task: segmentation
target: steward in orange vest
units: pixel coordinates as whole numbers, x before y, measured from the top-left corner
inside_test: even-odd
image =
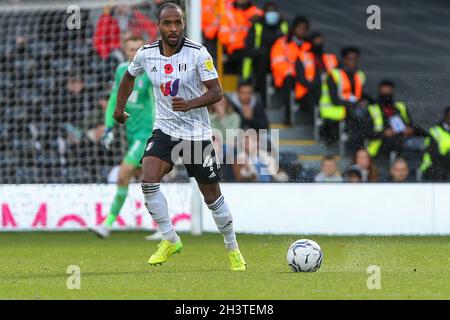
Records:
[[[201,25],[202,23],[202,31],[203,35],[206,40],[212,40],[216,39],[219,30],[220,22],[220,17],[218,5],[218,0],[202,0],[202,10],[201,14],[202,18]]]
[[[352,115],[360,116],[358,112],[363,110],[358,106],[362,100],[366,78],[364,72],[359,69],[359,60],[360,52],[358,48],[352,47],[345,47],[341,53],[341,65],[331,70],[323,80],[321,88],[321,96],[319,101],[320,115],[324,122],[323,130],[322,132],[327,143],[331,144],[338,139],[338,122],[346,119],[349,110],[358,111]],[[352,116],[352,119],[347,119],[347,129],[356,128],[356,118]]]
[[[315,32],[310,37],[312,47],[310,51],[299,51],[296,63],[296,74],[295,95],[295,99],[299,101],[301,100],[301,107],[307,109],[311,109],[318,104],[321,94],[321,88],[322,78],[326,76],[333,69],[337,67],[338,61],[336,55],[323,52],[323,45],[324,39],[321,33]]]
[[[259,92],[265,108],[266,106],[267,87],[266,80],[267,75],[270,74],[270,52],[272,47],[276,40],[282,36],[287,34],[289,30],[289,25],[287,21],[283,19],[277,5],[273,2],[266,2],[264,9],[264,15],[255,22],[250,30],[246,39],[245,57],[242,70],[242,80],[246,81],[250,79],[254,83],[256,92]]]
[[[253,19],[263,15],[263,11],[257,7],[249,0],[236,0],[230,7],[226,9],[222,16],[218,35],[220,42],[225,46],[226,52],[229,56],[237,50],[243,49],[245,46],[245,41],[248,31],[252,25]]]
[[[295,64],[299,55],[299,51],[308,51],[312,48],[310,42],[306,41],[307,33],[309,29],[309,21],[304,17],[298,16],[294,19],[287,36],[283,36],[276,40],[271,49],[270,57],[272,74],[274,85],[278,92],[285,108],[285,123],[291,123],[290,118],[291,107],[290,96],[295,87],[295,79],[296,75]]]

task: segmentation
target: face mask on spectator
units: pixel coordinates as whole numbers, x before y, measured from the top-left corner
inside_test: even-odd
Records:
[[[278,24],[280,20],[280,15],[278,12],[274,11],[269,11],[265,13],[265,21],[267,25],[273,26]]]
[[[379,99],[382,104],[389,105],[393,103],[394,99],[393,95],[381,95],[380,94]]]

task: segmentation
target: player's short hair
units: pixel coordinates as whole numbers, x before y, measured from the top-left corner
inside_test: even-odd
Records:
[[[142,36],[138,35],[132,35],[130,36],[126,38],[125,37],[124,43],[126,43],[130,41],[134,42],[135,41],[140,41],[145,42],[144,38]]]
[[[360,56],[360,52],[359,48],[352,46],[347,46],[349,47],[344,47],[341,51],[341,56],[342,58],[346,58],[348,54],[353,53],[358,54],[356,55]]]
[[[386,79],[384,79],[379,83],[378,88],[379,88],[383,86],[388,86],[393,88],[394,90],[395,88],[395,83],[393,81]]]
[[[163,2],[163,3],[159,5],[157,13],[157,19],[159,22],[162,11],[169,8],[178,9],[181,11],[182,15],[184,15],[184,12],[182,8],[177,4],[173,2],[167,1],[169,2]]]

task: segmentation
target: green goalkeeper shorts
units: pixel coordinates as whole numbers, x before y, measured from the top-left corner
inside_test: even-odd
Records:
[[[128,145],[129,147],[127,152],[124,158],[123,162],[134,166],[138,168],[141,168],[141,161],[146,145],[146,141],[144,140],[131,140],[133,141],[129,141]]]

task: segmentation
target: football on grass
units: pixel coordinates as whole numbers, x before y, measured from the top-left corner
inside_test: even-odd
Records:
[[[294,242],[289,248],[287,254],[287,260],[288,264],[292,271],[297,272],[313,272],[317,271],[320,267],[322,263],[323,259],[323,254],[321,249],[319,245],[314,241],[307,239],[302,239]]]

